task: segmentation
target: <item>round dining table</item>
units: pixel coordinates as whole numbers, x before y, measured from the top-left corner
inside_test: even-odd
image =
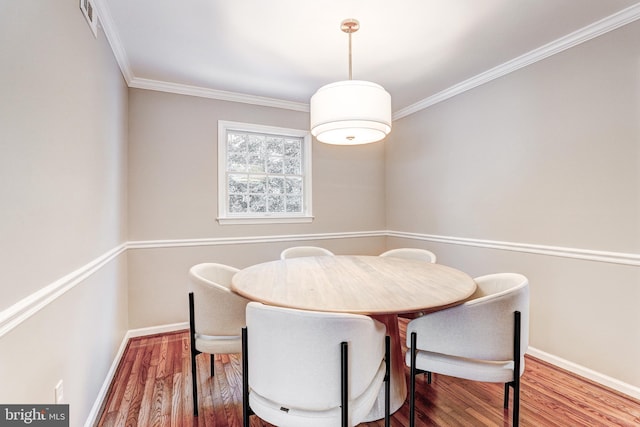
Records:
[[[336,255],[293,258],[268,262],[251,266],[236,273],[232,280],[232,290],[248,299],[270,305],[316,311],[357,313],[367,315],[385,324],[391,340],[391,412],[398,410],[406,400],[407,390],[398,321],[398,314],[424,314],[460,304],[475,291],[476,285],[473,279],[465,273],[444,265],[415,260],[390,257],[370,256],[346,256]],[[384,398],[382,390],[381,395],[368,417],[367,421],[384,418]]]

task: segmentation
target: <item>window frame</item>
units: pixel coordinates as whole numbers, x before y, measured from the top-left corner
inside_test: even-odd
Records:
[[[313,221],[312,208],[312,188],[311,135],[308,130],[303,130],[223,120],[218,120],[218,213],[217,220],[221,225],[228,224],[258,224],[281,223],[308,223]],[[288,137],[302,138],[302,155],[301,162],[303,185],[303,211],[299,213],[272,213],[250,212],[240,214],[230,213],[228,208],[227,155],[228,140],[227,135],[229,131],[247,132]]]

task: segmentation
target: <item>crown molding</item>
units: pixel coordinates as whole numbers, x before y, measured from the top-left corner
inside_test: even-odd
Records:
[[[309,105],[305,103],[294,102],[265,97],[250,95],[234,92],[211,89],[195,86],[135,77],[128,82],[129,87],[193,96],[228,101],[243,103],[254,105],[278,108],[296,111],[309,112]]]
[[[604,34],[640,19],[640,3],[609,16],[558,39],[504,63],[450,87],[434,95],[394,112],[393,121],[402,118],[427,108],[467,91],[513,72]]]
[[[100,26],[101,26],[112,50],[117,63],[127,84],[134,78],[132,69],[131,68],[126,51],[119,35],[108,7],[104,4],[104,0],[94,0],[94,4],[97,14]]]
[[[136,77],[133,72],[125,49],[107,6],[104,4],[104,0],[95,0],[96,9],[102,28],[113,52],[122,74],[129,87],[186,95],[228,101],[306,112],[309,112],[309,104],[301,103],[238,93],[211,89],[201,87]]]
[[[636,4],[531,51],[448,88],[436,94],[394,112],[392,120],[397,120],[432,106],[462,93],[580,44],[640,19],[640,4]],[[309,112],[309,104],[219,90],[136,77],[133,73],[125,50],[104,0],[95,0],[98,17],[123,75],[129,87],[215,99],[305,112]]]

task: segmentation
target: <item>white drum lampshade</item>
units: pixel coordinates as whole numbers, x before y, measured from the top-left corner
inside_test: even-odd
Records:
[[[359,22],[355,19],[347,19],[341,22],[341,30],[349,35],[349,80],[335,82],[321,87],[310,99],[310,122],[311,134],[320,142],[339,145],[355,145],[376,142],[382,140],[391,130],[392,121],[391,96],[382,86],[372,82],[352,79],[352,60],[351,43],[352,33],[359,30]]]
[[[372,82],[357,80],[346,80],[329,84],[322,87],[310,98],[310,125],[312,135],[324,143],[343,145],[355,145],[375,142],[383,139],[391,131],[391,96],[382,86]]]

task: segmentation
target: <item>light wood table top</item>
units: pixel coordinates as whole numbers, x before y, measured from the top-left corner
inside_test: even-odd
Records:
[[[407,386],[404,374],[404,361],[397,314],[408,313],[427,313],[459,304],[476,291],[476,283],[467,274],[447,266],[420,261],[389,257],[371,256],[337,256],[328,256],[292,258],[258,264],[239,271],[233,276],[231,289],[248,299],[271,305],[308,310],[366,314],[383,323],[391,340],[391,413],[395,412],[403,405],[407,395]],[[384,417],[384,396],[382,390],[366,421],[373,421]]]
[[[390,401],[392,413],[399,409],[406,399],[407,392],[397,314],[406,313],[426,313],[459,304],[476,290],[476,285],[473,279],[465,273],[443,265],[391,257],[367,256],[321,256],[294,258],[268,262],[251,266],[236,273],[232,280],[232,290],[248,299],[271,305],[317,311],[344,312],[369,315],[384,324],[391,339],[391,392]],[[373,421],[384,417],[384,398],[382,390],[366,421]]]
[[[443,265],[390,257],[368,256],[321,256],[294,258],[263,263],[246,268],[235,274],[232,286],[233,291],[249,299],[272,305],[309,310],[356,313],[374,315],[436,311],[460,303],[475,291],[476,285],[472,278],[465,273]]]

